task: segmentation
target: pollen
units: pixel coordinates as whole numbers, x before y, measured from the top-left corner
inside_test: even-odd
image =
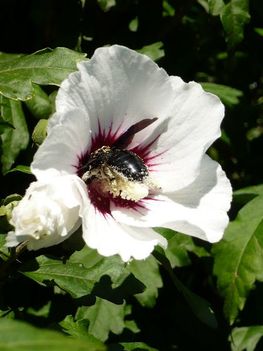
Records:
[[[90,186],[92,182],[92,188],[95,187],[97,192],[101,194],[104,199],[109,194],[114,198],[120,198],[136,202],[148,196],[150,191],[157,188],[153,181],[150,180],[148,169],[141,158],[131,151],[107,147],[104,146],[91,154],[90,159],[87,165],[87,171],[82,175],[82,179]]]

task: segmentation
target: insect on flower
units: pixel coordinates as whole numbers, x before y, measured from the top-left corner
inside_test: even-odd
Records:
[[[219,164],[206,155],[207,148],[220,136],[220,124],[224,115],[224,107],[217,97],[204,91],[198,83],[193,82],[185,83],[180,77],[170,76],[148,57],[122,46],[115,45],[97,49],[91,59],[78,64],[78,71],[71,74],[62,84],[58,92],[56,102],[56,112],[49,121],[47,137],[36,152],[31,168],[38,180],[52,180],[54,176],[77,175],[86,193],[82,196],[79,215],[82,219],[83,238],[87,245],[98,250],[100,254],[107,256],[119,254],[125,262],[132,258],[143,259],[150,255],[156,244],[166,247],[167,240],[151,228],[154,227],[165,227],[212,242],[220,240],[228,221],[227,211],[230,205],[232,192],[230,184]]]
[[[102,147],[91,154],[87,164],[82,167],[79,171],[85,170],[85,172],[81,177],[85,182],[90,183],[96,180],[98,188],[100,182],[100,189],[105,193],[110,193],[115,197],[119,196],[124,199],[132,200],[136,201],[147,196],[150,189],[154,190],[156,188],[150,178],[148,169],[143,160],[135,153],[131,151],[123,149],[126,146],[131,142],[135,134],[145,128],[156,120],[157,118],[145,119],[133,125],[114,142],[111,147],[107,146]]]

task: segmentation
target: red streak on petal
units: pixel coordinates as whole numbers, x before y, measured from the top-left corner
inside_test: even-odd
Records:
[[[153,200],[149,197],[140,200],[137,202],[130,200],[123,199],[120,197],[114,197],[109,193],[102,193],[97,185],[97,181],[93,181],[87,185],[87,187],[90,200],[93,205],[99,212],[105,216],[111,215],[111,207],[112,203],[116,207],[123,208],[127,208],[135,211],[143,215],[143,213],[147,208],[147,200]],[[81,178],[87,170],[85,167],[90,157],[90,154],[101,148],[103,146],[107,146],[111,147],[123,133],[120,133],[121,129],[121,125],[113,131],[113,124],[110,125],[107,131],[103,128],[99,119],[98,121],[97,135],[92,136],[91,147],[83,154],[79,155],[78,160],[78,165],[75,166],[77,175]],[[154,171],[151,168],[159,164],[153,161],[165,152],[153,155],[151,148],[158,139],[160,135],[159,135],[146,145],[139,145],[131,149],[127,146],[128,150],[133,152],[141,158],[150,171]]]

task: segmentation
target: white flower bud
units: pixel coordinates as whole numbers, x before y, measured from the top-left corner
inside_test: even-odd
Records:
[[[83,191],[82,184],[77,176],[66,176],[54,177],[50,182],[41,181],[33,182],[27,190],[25,196],[13,210],[10,222],[14,227],[14,230],[9,232],[7,236],[7,246],[12,247],[22,242],[27,242],[27,248],[30,250],[37,250],[41,248],[58,244],[70,236],[80,225],[79,213],[82,206]]]

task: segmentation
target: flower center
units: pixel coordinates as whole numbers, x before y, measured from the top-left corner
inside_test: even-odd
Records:
[[[108,193],[114,198],[119,197],[126,200],[138,201],[148,195],[151,187],[149,180],[149,173],[147,167],[139,156],[133,152],[115,147],[103,146],[91,154],[87,163],[85,166],[85,172],[82,176],[82,178],[89,186],[89,188],[96,189],[96,192],[106,198]]]

